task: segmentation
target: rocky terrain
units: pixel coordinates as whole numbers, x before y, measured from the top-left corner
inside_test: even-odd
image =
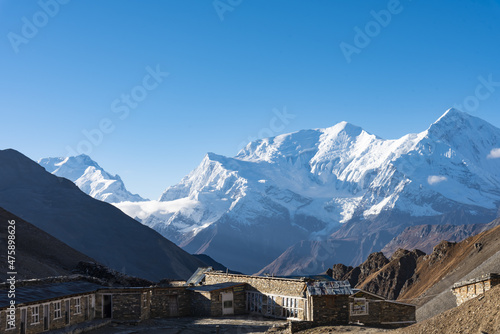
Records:
[[[406,328],[397,330],[393,333],[410,334],[419,334],[423,333],[430,334],[467,334],[471,333],[488,334],[493,334],[500,333],[500,286],[496,286],[485,294],[477,298],[468,301],[460,306],[447,311],[432,318],[421,322]]]
[[[370,292],[380,295],[393,300],[397,299],[401,292],[406,290],[416,279],[415,273],[418,261],[426,254],[418,250],[410,251],[399,249],[393,255],[390,259],[386,258],[383,253],[379,252],[370,254],[367,260],[357,267],[348,267],[342,264],[336,264],[327,273],[337,280],[348,280],[352,286]]]

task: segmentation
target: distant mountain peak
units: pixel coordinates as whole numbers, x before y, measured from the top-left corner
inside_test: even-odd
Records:
[[[129,193],[119,175],[113,175],[107,172],[96,162],[87,155],[81,154],[82,155],[67,157],[43,158],[37,162],[52,174],[72,180],[82,191],[95,198],[110,203],[115,203],[128,201],[133,202],[145,201],[146,200],[136,194]]]
[[[449,108],[446,112],[439,117],[434,124],[435,124],[442,121],[451,121],[456,120],[469,118],[471,116],[467,113],[461,111],[455,108]]]

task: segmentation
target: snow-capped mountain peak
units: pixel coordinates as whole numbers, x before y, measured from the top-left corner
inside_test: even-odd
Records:
[[[341,122],[329,128],[305,130],[251,142],[234,157],[226,157],[210,153],[206,155],[200,165],[176,185],[169,187],[155,206],[127,204],[118,206],[131,215],[140,215],[143,222],[193,252],[203,251],[220,259],[226,264],[243,271],[254,272],[270,257],[279,255],[285,245],[305,239],[325,238],[341,227],[345,237],[358,238],[354,233],[376,233],[376,231],[361,231],[350,225],[360,221],[376,221],[385,214],[403,218],[386,219],[374,228],[379,229],[388,224],[393,226],[389,236],[407,221],[431,219],[457,211],[473,220],[486,216],[494,218],[500,199],[500,159],[491,159],[493,150],[500,147],[500,130],[484,121],[451,108],[427,129],[419,133],[406,135],[398,139],[385,140],[347,122]],[[249,243],[261,263],[244,267],[231,256],[232,251]],[[228,239],[235,248],[228,252]]]
[[[115,203],[127,201],[133,202],[146,201],[137,194],[130,193],[125,187],[124,183],[118,175],[113,175],[107,172],[88,156],[84,154],[76,156],[68,157],[42,158],[37,162],[49,172],[60,177],[66,178],[74,182],[82,191],[95,198],[110,203]]]

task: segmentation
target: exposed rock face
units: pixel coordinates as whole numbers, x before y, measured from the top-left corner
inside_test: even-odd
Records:
[[[432,266],[444,259],[453,248],[456,244],[456,243],[443,240],[433,248],[433,252],[428,256],[428,264]]]
[[[334,265],[331,271],[333,278],[337,280],[348,280],[351,284],[354,287],[383,296],[389,299],[396,299],[402,291],[413,284],[418,278],[415,273],[419,259],[426,255],[419,250],[409,251],[401,249],[395,252],[389,261],[381,252],[372,253],[364,263],[359,266],[354,268],[339,264]]]
[[[369,255],[366,261],[360,265],[356,267],[346,266],[342,264],[337,264],[333,266],[332,273],[332,277],[337,280],[348,280],[353,288],[365,280],[371,275],[379,270],[386,265],[390,261],[380,252],[376,252]]]
[[[327,270],[327,274],[336,280],[344,280],[344,277],[354,268],[351,266],[347,266],[343,264],[335,264],[332,269]]]
[[[416,273],[417,265],[420,259],[426,254],[418,250],[410,251],[400,249],[395,252],[389,263],[379,270],[373,275],[363,281],[359,282],[357,287],[362,289],[385,297],[389,299],[397,299],[401,292],[406,289],[419,279]]]

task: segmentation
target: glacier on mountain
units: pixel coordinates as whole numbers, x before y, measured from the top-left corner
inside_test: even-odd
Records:
[[[265,261],[277,257],[290,245],[301,240],[318,240],[326,238],[349,222],[368,220],[373,221],[383,214],[390,212],[423,219],[462,210],[465,215],[473,216],[480,212],[495,217],[500,200],[500,160],[491,158],[493,151],[500,146],[500,130],[485,121],[454,109],[450,109],[425,131],[390,140],[383,139],[347,122],[342,122],[325,129],[304,130],[251,142],[234,157],[227,157],[208,152],[199,166],[177,184],[166,189],[158,201],[144,202],[122,202],[115,205],[129,215],[156,230],[191,252],[205,252],[236,270],[253,271],[266,265]],[[252,266],[241,266],[233,259],[235,250],[228,246],[228,237],[241,254],[254,254],[263,258]],[[389,236],[405,227],[405,222],[391,222],[400,226],[387,232]],[[351,226],[342,235],[351,238],[358,238]],[[378,223],[369,228],[376,229],[386,225]],[[243,250],[251,245],[260,249]],[[265,233],[277,234],[263,237]],[[279,235],[286,231],[286,238]],[[261,240],[247,240],[254,237]]]
[[[491,149],[497,145],[500,133],[498,129],[481,120],[451,108],[426,130],[417,134],[410,134],[395,140],[384,140],[346,122],[324,129],[306,130],[251,142],[232,159],[211,153],[207,154],[200,165],[178,184],[167,189],[156,204],[124,203],[117,205],[131,215],[147,221],[147,217],[156,216],[155,224],[173,225],[182,215],[182,220],[192,222],[182,224],[182,233],[189,232],[189,227],[198,230],[215,222],[224,214],[238,209],[241,222],[248,222],[241,214],[253,215],[259,212],[258,199],[264,199],[278,203],[289,211],[291,215],[301,213],[318,218],[325,223],[324,229],[318,232],[328,233],[355,215],[369,216],[378,214],[382,211],[396,208],[416,216],[436,215],[442,212],[425,200],[438,196],[454,202],[480,206],[491,209],[495,208],[500,198],[500,182],[498,162],[488,159]],[[251,201],[252,205],[242,205],[241,201]]]

